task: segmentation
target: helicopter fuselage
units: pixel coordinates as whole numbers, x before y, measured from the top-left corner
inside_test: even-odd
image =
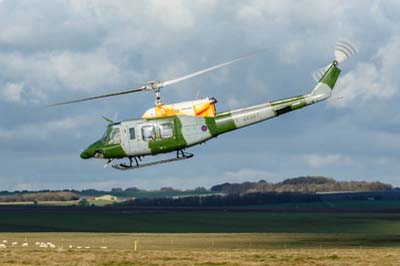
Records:
[[[213,137],[207,125],[210,121],[206,118],[202,117],[188,116],[174,116],[162,118],[129,120],[111,124],[107,128],[104,138],[93,144],[85,151],[81,154],[81,158],[90,157],[109,159],[116,159],[131,156],[139,156],[154,155],[160,153],[165,153],[177,150],[181,150],[206,141]]]
[[[340,71],[335,64],[332,64],[315,88],[308,94],[283,99],[249,107],[221,113],[211,117],[200,116],[178,115],[159,118],[129,120],[116,123],[109,124],[103,138],[88,147],[81,155],[82,159],[95,158],[112,160],[126,157],[133,158],[138,158],[149,155],[153,155],[175,151],[180,151],[198,144],[203,143],[210,139],[227,132],[244,127],[281,115],[324,100],[330,97],[333,88],[340,73]]]

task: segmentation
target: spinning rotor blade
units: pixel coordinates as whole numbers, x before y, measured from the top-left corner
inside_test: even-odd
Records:
[[[358,49],[352,42],[345,40],[341,40],[336,43],[336,47],[334,52],[335,58],[335,60],[339,63],[340,63],[357,54],[358,53]]]
[[[174,79],[158,83],[158,87],[163,87],[167,86],[186,80],[203,74],[212,71],[223,67],[234,63],[240,61],[254,56],[262,52],[263,51],[259,51],[254,53],[236,58],[227,62],[212,66],[205,69],[200,70],[191,74]]]
[[[358,48],[351,41],[345,40],[339,40],[336,44],[336,46],[334,52],[334,57],[337,64],[339,64],[344,61],[355,55],[359,52]],[[328,66],[319,69],[313,72],[312,75],[313,79],[317,82],[320,80],[327,70],[331,65],[330,63]]]
[[[312,74],[312,78],[313,78],[315,82],[318,82],[326,71],[330,66],[329,64],[328,66],[320,68],[320,69],[315,70]]]
[[[141,88],[128,90],[126,91],[119,92],[107,94],[96,96],[85,98],[74,100],[56,103],[54,104],[48,105],[48,107],[58,106],[62,105],[75,103],[87,101],[97,99],[115,96],[137,92],[147,90],[147,86],[142,86]]]
[[[113,93],[90,97],[74,100],[56,103],[47,106],[50,107],[68,104],[76,103],[103,98],[121,95],[136,92],[149,90],[153,90],[157,94],[159,98],[159,92],[160,88],[174,84],[194,77],[220,68],[234,63],[251,57],[261,53],[266,50],[262,50],[257,52],[247,55],[236,58],[227,62],[212,66],[193,73],[191,74],[174,79],[162,82],[154,81],[149,82],[148,85],[143,86],[139,88]]]

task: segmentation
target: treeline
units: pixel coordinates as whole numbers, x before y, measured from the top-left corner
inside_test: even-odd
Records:
[[[198,206],[207,207],[232,206],[238,206],[259,205],[277,203],[287,203],[310,202],[316,202],[321,201],[320,197],[316,194],[295,193],[287,192],[280,193],[274,192],[268,193],[258,193],[236,194],[221,195],[201,196],[180,197],[174,198],[141,198],[114,204],[116,206],[130,206],[153,207],[194,207]]]
[[[140,198],[149,198],[153,199],[182,197],[207,195],[210,196],[218,193],[239,195],[243,194],[260,193],[282,193],[286,192],[303,193],[327,192],[348,191],[358,192],[379,191],[387,191],[394,190],[391,185],[380,182],[352,181],[337,181],[334,179],[321,176],[306,176],[304,177],[290,178],[278,183],[269,182],[262,180],[258,182],[230,183],[226,183],[213,186],[209,189],[202,187],[186,190],[181,190],[170,187],[163,187],[158,190],[146,190],[135,187],[121,188],[113,188],[109,191],[92,189],[74,190],[43,190],[34,192],[32,191],[16,191],[12,192],[4,191],[0,191],[0,201],[5,201],[9,202],[18,201],[32,201],[53,200],[57,201],[62,200],[73,200],[82,197],[96,197],[108,194],[115,196],[121,199]]]
[[[49,201],[68,201],[77,200],[81,197],[78,194],[70,192],[36,192],[34,193],[18,193],[11,195],[1,195],[0,198],[0,202],[28,202]]]
[[[122,198],[139,197],[168,197],[180,195],[193,195],[212,194],[213,192],[203,187],[197,187],[193,189],[185,190],[181,190],[170,187],[163,187],[157,190],[148,190],[140,189],[136,187],[129,187],[124,189],[122,188],[113,188],[110,190],[84,189],[80,190],[72,190],[67,189],[61,190],[50,190],[30,191],[26,190],[18,191],[0,191],[0,196],[12,196],[18,194],[44,193],[48,193],[52,192],[57,193],[64,192],[68,192],[76,194],[87,197],[95,197],[110,194],[114,196]]]
[[[163,187],[157,190],[148,190],[140,189],[136,187],[130,187],[125,189],[119,188],[113,188],[109,191],[104,191],[92,189],[89,189],[78,191],[79,194],[83,196],[94,197],[103,195],[108,194],[115,196],[119,198],[133,198],[131,197],[139,198],[137,197],[144,198],[171,197],[175,196],[194,195],[212,194],[213,192],[203,187],[198,187],[193,189],[183,190],[177,189],[170,187]]]
[[[68,192],[83,195],[94,196],[98,196],[111,193],[118,194],[137,192],[145,191],[135,187],[130,187],[125,189],[119,188],[112,188],[110,191],[91,189],[85,189],[79,190],[73,189],[55,190],[51,190],[47,189],[35,191],[23,190],[9,191],[3,190],[5,191],[0,191],[0,195],[11,195],[20,194],[41,193],[55,193]]]
[[[304,177],[300,177],[288,179],[278,183],[272,183],[262,180],[258,182],[231,183],[227,183],[216,185],[210,188],[212,191],[230,194],[241,194],[261,192],[261,193],[270,192],[290,192],[307,193],[324,192],[347,191],[388,191],[393,189],[391,185],[378,182],[354,181],[336,181],[336,179],[319,176],[316,177],[312,176],[306,176]]]

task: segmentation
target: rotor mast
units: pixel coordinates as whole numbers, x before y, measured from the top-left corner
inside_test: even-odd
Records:
[[[161,82],[157,81],[150,81],[149,84],[151,86],[147,86],[147,88],[153,91],[155,95],[156,98],[155,103],[156,106],[160,106],[163,105],[163,100],[161,99],[161,95],[160,90],[162,87],[162,86]]]

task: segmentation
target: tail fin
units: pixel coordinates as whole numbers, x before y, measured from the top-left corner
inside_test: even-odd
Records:
[[[310,94],[311,96],[315,96],[319,101],[322,100],[329,98],[339,76],[341,71],[337,66],[338,62],[335,60],[327,69],[319,80],[317,84]]]
[[[338,65],[337,61],[333,61],[333,62],[329,67],[327,70],[320,79],[319,82],[319,83],[323,83],[327,85],[328,85],[331,90],[333,89],[339,76],[341,71],[337,66]]]

